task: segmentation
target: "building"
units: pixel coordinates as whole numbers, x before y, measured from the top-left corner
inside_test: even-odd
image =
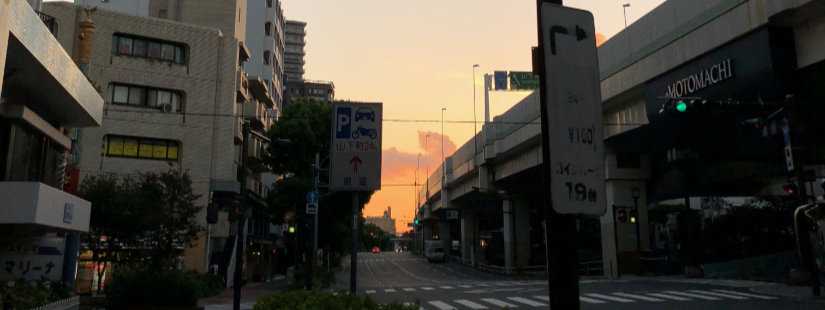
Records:
[[[657,223],[651,213],[662,204],[677,201],[683,211],[700,213],[705,208],[719,208],[712,197],[786,196],[783,185],[797,182],[799,189],[810,188],[818,198],[824,191],[798,172],[820,177],[825,169],[825,152],[820,146],[825,136],[822,124],[825,70],[825,4],[821,1],[721,0],[694,1],[672,0],[662,4],[597,48],[600,71],[605,158],[604,175],[606,213],[600,217],[579,218],[577,226],[593,232],[591,245],[580,244],[580,261],[588,261],[587,270],[600,269],[606,275],[635,274],[645,267],[638,253],[653,250],[678,267],[691,263],[687,254],[693,244],[679,244],[673,237],[679,225],[659,214]],[[421,225],[415,229],[418,244],[435,238],[460,245],[461,250],[450,253],[470,265],[485,264],[503,266],[509,271],[545,266],[544,224],[544,189],[542,185],[541,127],[521,125],[539,122],[539,95],[536,91],[482,129],[476,138],[480,145],[477,149],[472,140],[462,146],[429,176],[428,188],[419,190]],[[582,168],[553,162],[555,174],[580,173]],[[783,127],[788,129],[793,158],[787,159]],[[571,185],[569,199],[584,200],[584,190],[575,193]],[[753,270],[752,276],[761,272],[787,274],[788,270]],[[631,214],[636,211],[636,223],[618,216]],[[681,113],[674,106],[681,101],[688,107]],[[789,172],[789,161],[796,168]]]
[[[302,80],[298,81],[286,81],[286,96],[284,105],[287,106],[300,99],[308,100],[310,99],[319,101],[329,105],[331,105],[335,97],[335,86],[333,82],[327,81]]]
[[[275,103],[275,109],[270,111],[276,118],[283,104],[284,92],[284,59],[285,45],[284,38],[285,20],[280,0],[248,0],[247,4],[246,35],[245,41],[252,56],[244,65],[244,69],[250,80],[261,79],[268,89],[270,95]]]
[[[97,29],[90,75],[105,91],[104,127],[83,131],[80,141],[80,181],[86,175],[102,173],[134,174],[143,171],[178,169],[189,171],[200,206],[211,206],[196,217],[206,229],[196,246],[183,249],[183,268],[205,272],[209,266],[217,265],[230,286],[234,268],[237,221],[228,222],[228,212],[220,211],[217,222],[207,223],[208,210],[232,210],[241,193],[240,164],[244,155],[248,163],[246,184],[249,194],[249,205],[254,206],[246,239],[252,244],[246,258],[248,275],[258,274],[249,264],[271,263],[273,258],[269,249],[269,221],[262,213],[265,193],[259,174],[267,168],[261,163],[265,149],[262,134],[272,123],[271,113],[266,113],[275,107],[267,86],[261,78],[249,79],[242,68],[251,55],[242,40],[245,36],[245,1],[202,0],[148,1],[148,18],[144,13],[136,14],[115,5],[133,2],[112,0],[105,3],[96,15]],[[46,3],[45,10],[54,16],[59,24],[73,24],[81,17],[81,7],[68,3]],[[68,50],[76,48],[77,36],[69,31],[57,35],[61,44]],[[248,154],[242,154],[242,127],[246,121],[254,132],[249,137]],[[109,11],[105,8],[113,8],[130,13]],[[259,252],[265,255],[250,255]]]
[[[88,232],[92,204],[63,190],[66,164],[72,145],[71,128],[90,128],[100,126],[103,114],[103,100],[97,89],[89,82],[70,56],[53,35],[57,30],[57,24],[52,16],[32,9],[41,7],[41,1],[7,0],[0,2],[0,87],[0,202],[0,234],[5,239],[0,251],[0,260],[7,264],[19,264],[19,268],[7,268],[0,272],[0,280],[24,279],[34,281],[44,279],[54,282],[72,282],[76,275],[78,246],[77,233]],[[60,24],[66,33],[75,33],[76,19]]]
[[[306,40],[306,22],[287,20],[285,24],[285,28],[284,32],[285,38],[284,68],[285,82],[302,81],[304,78],[305,50]]]
[[[391,217],[391,207],[388,206],[387,210],[383,214],[381,217],[365,217],[365,224],[374,224],[386,233],[394,235],[396,233],[395,224],[395,219]]]

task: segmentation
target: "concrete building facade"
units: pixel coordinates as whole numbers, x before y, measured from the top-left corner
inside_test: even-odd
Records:
[[[32,281],[44,280],[73,283],[77,269],[78,233],[88,232],[92,204],[63,190],[66,163],[73,142],[69,135],[71,128],[91,128],[101,125],[103,114],[103,100],[93,85],[89,83],[72,58],[53,35],[56,28],[52,17],[34,10],[40,7],[41,1],[6,0],[0,2],[0,108],[0,206],[0,234],[2,238],[0,249],[0,261],[17,263],[22,268],[8,268],[0,274],[2,281],[21,279]],[[62,25],[72,32],[77,22]]]
[[[306,53],[305,49],[306,41],[306,22],[291,20],[287,20],[285,24],[285,43],[284,66],[285,82],[303,81],[304,77],[304,73],[305,57]]]
[[[265,193],[260,178],[262,155],[265,151],[263,140],[251,135],[248,154],[241,154],[242,126],[247,121],[258,134],[271,125],[272,119],[266,111],[275,107],[266,87],[260,80],[248,80],[242,66],[250,57],[247,49],[237,35],[245,35],[245,13],[237,23],[234,17],[225,19],[200,20],[194,16],[202,14],[201,9],[187,11],[188,1],[182,1],[175,15],[181,20],[203,22],[204,26],[100,9],[96,15],[97,31],[90,75],[103,90],[106,104],[102,128],[83,131],[80,140],[80,181],[86,175],[103,173],[134,174],[139,172],[178,169],[190,173],[195,193],[201,196],[195,204],[205,207],[215,203],[218,209],[228,210],[240,192],[239,168],[242,156],[246,156],[251,167],[246,182],[252,204],[260,206]],[[207,223],[206,215],[209,208],[205,208],[196,218],[206,228],[196,246],[183,249],[183,268],[205,272],[209,266],[218,265],[222,274],[231,274],[234,268],[235,224],[229,225],[227,212],[219,212],[219,218],[215,224]],[[47,3],[44,8],[62,24],[76,23],[82,16],[81,7],[66,3]],[[77,47],[77,34],[67,31],[58,34],[58,40],[69,52]],[[252,220],[253,238],[268,236],[268,222]],[[228,1],[217,1],[213,9],[221,9]],[[211,7],[207,1],[191,1]],[[227,32],[215,27],[227,27]],[[236,4],[235,9],[246,5]]]
[[[276,108],[270,112],[278,116],[285,96],[284,91],[284,80],[285,20],[280,0],[248,0],[247,4],[248,8],[246,21],[247,26],[245,43],[251,54],[250,60],[245,63],[244,70],[248,75],[250,80],[261,79],[268,89]]]
[[[388,207],[386,211],[384,211],[383,215],[379,217],[365,217],[365,224],[374,224],[386,233],[394,235],[396,233],[395,220],[391,215],[391,207]]]

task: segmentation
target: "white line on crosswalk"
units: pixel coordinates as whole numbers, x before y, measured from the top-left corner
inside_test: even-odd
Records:
[[[605,303],[605,301],[603,301],[586,297],[584,297],[580,296],[579,299],[580,301],[588,303],[598,304]]]
[[[675,295],[688,297],[701,299],[706,300],[720,300],[720,298],[703,295],[689,293],[685,292],[671,291],[665,291],[664,293]]]
[[[692,299],[679,296],[677,295],[685,295],[683,294],[674,294],[679,292],[668,292],[671,294],[653,293],[647,293],[647,295],[653,296],[655,297],[673,300],[680,301],[689,301]]]
[[[487,287],[491,286],[490,284],[478,283],[480,284],[476,284],[476,286],[483,287]]]
[[[463,288],[470,288],[473,286],[471,285],[458,285],[458,287]]]
[[[716,289],[713,291],[719,292],[732,294],[761,299],[776,299],[776,297],[767,296],[740,292],[725,290],[720,289]]]
[[[634,300],[618,297],[611,296],[607,295],[594,293],[589,293],[591,294],[585,294],[588,296],[601,299],[625,303],[635,302]]]
[[[633,299],[637,299],[645,301],[656,302],[661,302],[665,300],[657,298],[656,298],[640,295],[624,293],[613,293],[612,295],[630,298]]]
[[[534,298],[546,301],[549,301],[550,300],[549,296],[537,295],[532,297],[534,297]]]
[[[452,310],[456,309],[456,308],[450,305],[440,301],[435,300],[437,301],[429,301],[428,303],[436,307],[441,310]]]
[[[453,287],[451,286],[440,286],[440,288],[445,289],[453,289]]]
[[[385,289],[384,291],[389,293],[394,292],[396,292],[396,290],[394,289]]]
[[[376,292],[375,290],[366,290],[365,293],[368,294],[372,294]]]
[[[461,304],[468,307],[472,309],[488,309],[487,307],[477,303],[464,299],[456,299],[458,300],[454,300],[454,302]]]
[[[726,294],[714,292],[698,290],[691,290],[691,292],[708,295],[727,298],[736,299],[741,300],[748,299],[748,297],[740,296],[736,295]]]
[[[434,288],[430,287],[422,287],[422,290],[429,291],[434,290]]]
[[[415,291],[415,289],[413,288],[403,288],[404,291],[409,291],[407,292],[411,291]]]
[[[493,298],[481,298],[482,301],[492,304],[498,307],[504,308],[505,307],[512,308],[516,308],[518,307],[514,304],[513,304],[503,301]]]
[[[538,302],[528,299],[520,297],[506,297],[510,300],[529,305],[529,306],[538,307],[547,306],[547,304],[542,303]]]
[[[512,286],[512,284],[499,282],[497,283],[495,283],[495,285],[504,287],[508,287]]]

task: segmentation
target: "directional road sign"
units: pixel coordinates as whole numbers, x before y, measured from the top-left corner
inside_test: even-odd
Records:
[[[495,90],[506,90],[508,89],[507,80],[507,71],[495,71],[494,74],[494,78]]]
[[[579,214],[602,215],[606,212],[604,154],[600,84],[595,37],[594,20],[591,12],[545,3],[541,7],[541,28],[545,63],[546,89],[546,114],[542,116],[547,119],[548,145],[550,149],[551,189],[553,210],[561,214]]]
[[[382,137],[382,103],[374,103],[336,102],[333,106],[332,113],[332,139],[330,165],[330,189],[342,191],[360,191],[380,189]]]
[[[510,90],[534,90],[539,88],[539,76],[534,75],[530,72],[520,72],[512,71],[509,73],[510,81]]]

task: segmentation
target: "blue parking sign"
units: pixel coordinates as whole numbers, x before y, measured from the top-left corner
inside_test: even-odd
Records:
[[[351,107],[338,107],[335,114],[335,118],[336,138],[343,139],[350,139],[352,121],[351,119],[352,111]]]

